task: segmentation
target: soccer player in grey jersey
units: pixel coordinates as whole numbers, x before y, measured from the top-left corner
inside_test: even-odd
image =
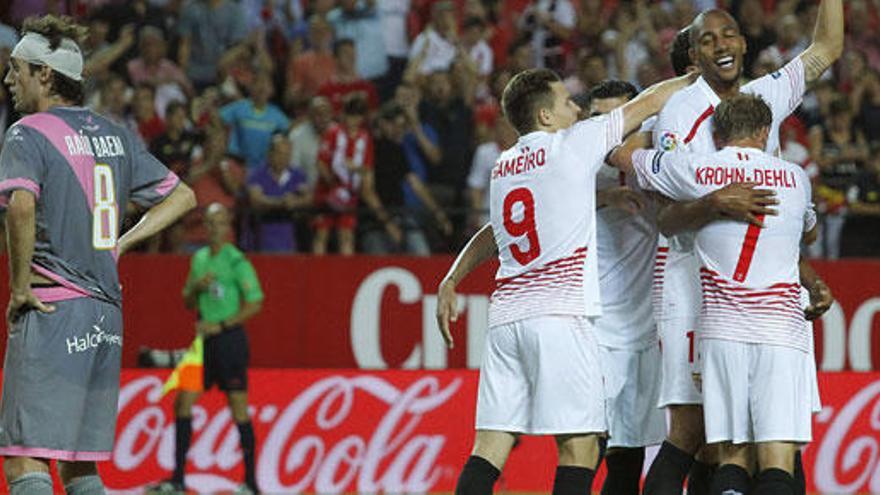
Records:
[[[11,494],[53,494],[48,462],[57,459],[60,478],[69,494],[89,494],[105,492],[94,462],[110,459],[115,427],[122,339],[121,293],[116,264],[119,256],[139,242],[159,232],[196,205],[192,191],[142,147],[138,139],[122,127],[80,105],[83,96],[82,57],[77,41],[83,30],[66,18],[48,16],[25,21],[21,40],[13,50],[5,82],[10,88],[16,110],[27,115],[8,129],[0,158],[0,200],[7,209],[11,294],[7,312],[8,339],[0,404],[0,455],[5,456],[4,471]],[[123,212],[128,201],[150,208],[137,225],[120,237]]]

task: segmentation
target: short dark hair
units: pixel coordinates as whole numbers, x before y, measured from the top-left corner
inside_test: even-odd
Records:
[[[397,102],[393,101],[389,101],[384,104],[381,107],[378,114],[378,118],[381,120],[392,121],[402,115],[404,114],[403,109]]]
[[[691,42],[691,26],[687,26],[678,32],[670,49],[669,54],[670,61],[674,71],[677,76],[683,75],[687,72],[687,68],[693,64],[690,54]]]
[[[366,99],[359,94],[348,95],[344,100],[342,111],[343,115],[358,115],[363,116],[367,114],[368,110]]]
[[[847,97],[841,95],[835,97],[831,102],[829,106],[829,114],[833,116],[852,112],[852,107]]]
[[[562,81],[554,71],[547,69],[529,69],[516,74],[507,85],[502,96],[502,106],[504,114],[519,134],[523,135],[534,130],[537,122],[536,114],[538,109],[544,107],[551,107],[553,103],[553,92],[549,84]]]
[[[714,129],[716,138],[725,143],[738,139],[753,137],[763,129],[771,127],[773,120],[772,111],[765,101],[758,95],[740,94],[720,103],[714,112]]]
[[[66,16],[45,15],[40,17],[29,17],[22,23],[22,33],[34,32],[41,35],[49,41],[49,48],[54,51],[58,48],[64,38],[69,38],[79,46],[89,30],[76,23],[73,18]],[[49,92],[75,105],[81,105],[84,101],[85,96],[84,83],[70,78],[52,69],[52,78],[50,84]],[[29,69],[32,74],[42,65],[29,63]]]
[[[181,110],[187,113],[188,111],[188,104],[182,101],[178,100],[172,100],[167,104],[165,108],[165,112],[166,118],[171,115],[176,111]]]
[[[594,86],[589,92],[590,101],[597,99],[602,99],[624,97],[630,100],[638,94],[637,88],[632,84],[626,81],[618,80],[605,80]]]
[[[341,49],[346,46],[350,46],[354,49],[355,43],[351,38],[343,38],[336,41],[333,46],[333,52],[334,56],[338,56]]]

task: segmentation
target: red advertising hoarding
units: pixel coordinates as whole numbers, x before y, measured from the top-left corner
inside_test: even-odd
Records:
[[[488,297],[493,286],[494,264],[488,264],[470,276],[460,285],[462,316],[454,331],[458,345],[448,353],[440,338],[434,319],[437,285],[451,262],[451,257],[328,257],[252,255],[267,296],[263,310],[248,326],[253,366],[262,367],[394,369],[419,369],[476,368],[479,364],[487,321]],[[827,371],[855,370],[880,370],[880,288],[880,262],[842,261],[816,264],[817,270],[829,282],[838,302],[816,327],[816,352],[820,369]],[[138,347],[169,348],[187,347],[193,335],[194,314],[184,309],[180,293],[188,270],[188,258],[173,256],[131,256],[124,257],[120,267],[125,296],[124,367],[135,366]],[[0,263],[0,280],[6,280],[6,263]],[[0,300],[9,297],[3,284]]]
[[[457,474],[467,457],[472,443],[477,373],[469,370],[413,371],[254,370],[250,376],[252,416],[257,439],[257,473],[260,486],[266,493],[335,492],[404,493],[453,490]],[[804,459],[810,493],[880,493],[880,373],[822,373],[819,378],[825,409],[814,419],[814,442],[807,448]],[[107,487],[115,491],[132,490],[169,477],[173,466],[174,438],[173,397],[160,398],[161,384],[167,374],[127,370],[123,374],[114,460],[100,465]],[[187,471],[188,486],[202,492],[215,492],[233,489],[243,478],[237,432],[221,394],[215,392],[205,395],[194,411],[194,435]],[[525,438],[513,452],[498,489],[519,492],[549,490],[555,467],[554,442],[546,438]]]

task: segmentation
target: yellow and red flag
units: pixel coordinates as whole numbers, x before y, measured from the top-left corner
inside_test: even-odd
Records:
[[[203,336],[197,335],[188,349],[163,386],[163,397],[170,392],[174,390],[179,390],[197,392],[203,391]]]

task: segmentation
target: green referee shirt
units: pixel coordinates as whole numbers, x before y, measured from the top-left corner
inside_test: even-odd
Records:
[[[252,265],[246,258],[243,253],[231,244],[226,243],[217,254],[213,256],[209,246],[200,249],[193,255],[187,285],[193,284],[210,272],[215,278],[209,289],[198,296],[198,309],[201,319],[206,322],[217,323],[229,319],[238,313],[243,300],[252,303],[262,301],[264,297],[257,275]]]

